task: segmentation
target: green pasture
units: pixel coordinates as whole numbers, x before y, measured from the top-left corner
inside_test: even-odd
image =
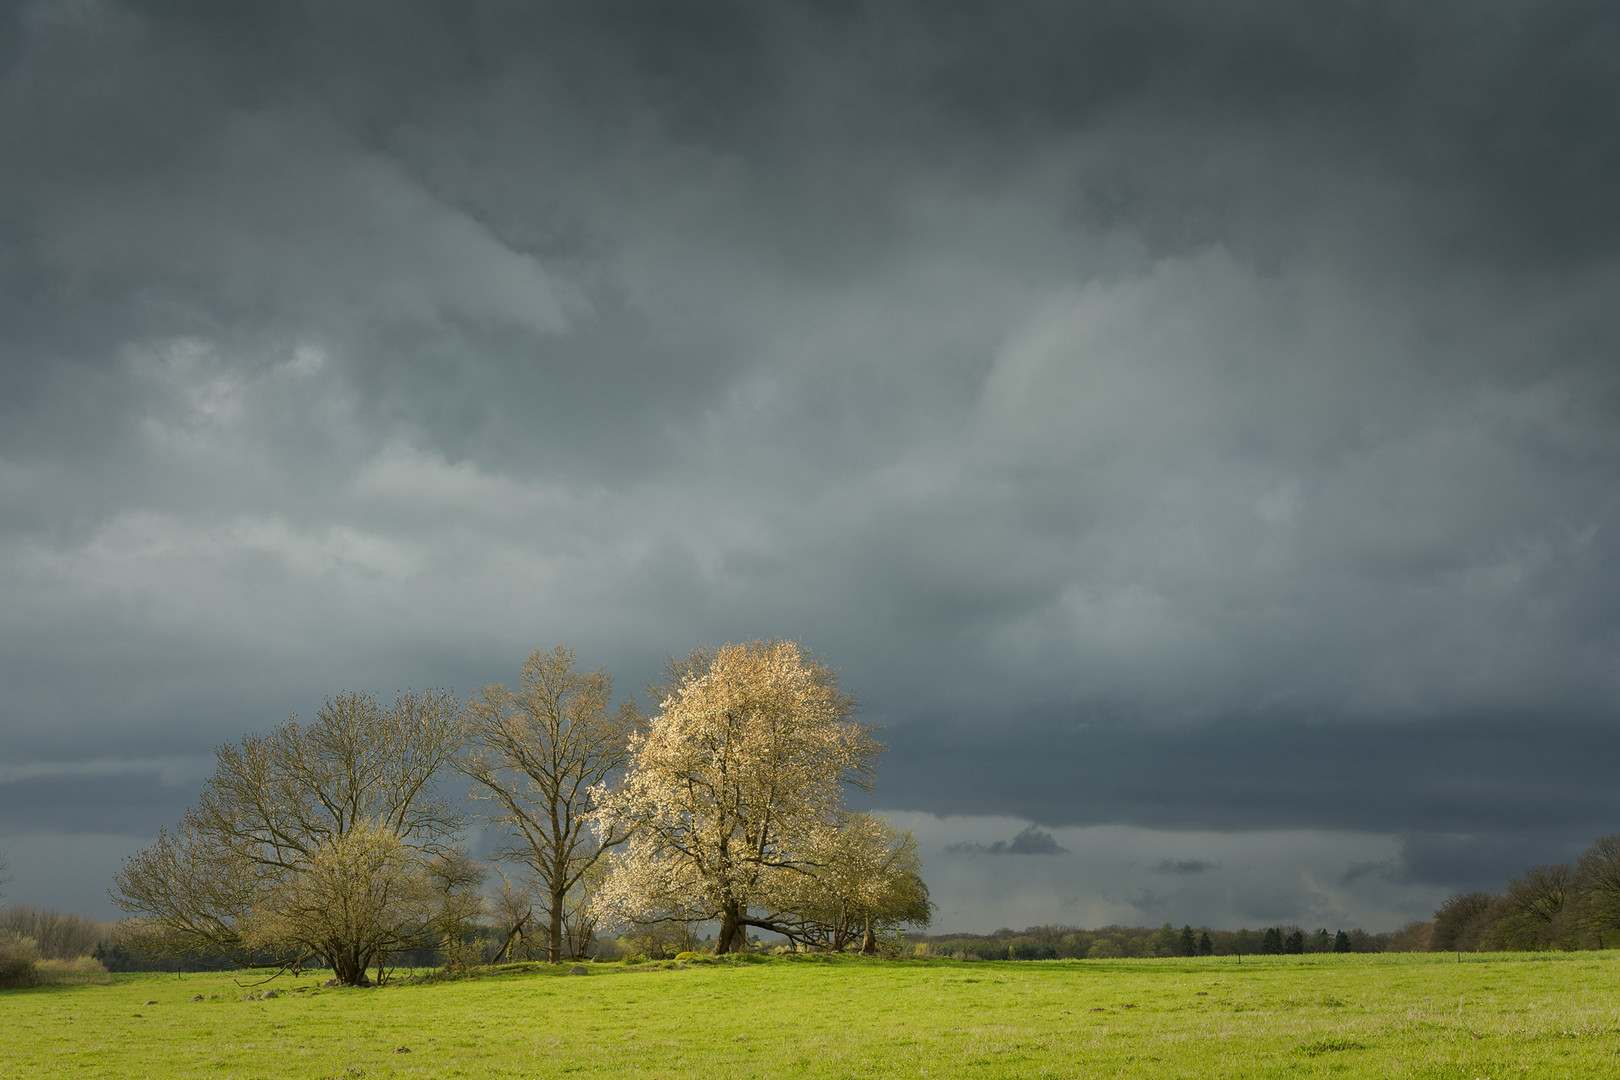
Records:
[[[538,966],[454,981],[395,984],[376,989],[323,989],[314,974],[249,988],[227,975],[116,976],[107,982],[0,991],[0,1077],[112,1078],[611,1077],[619,1078],[810,1077],[1362,1077],[1509,1078],[1620,1077],[1620,953],[1550,955],[1321,955],[1235,959],[1003,962],[817,960],[805,958],[682,967],[595,965],[585,978]],[[275,988],[274,999],[248,998]]]

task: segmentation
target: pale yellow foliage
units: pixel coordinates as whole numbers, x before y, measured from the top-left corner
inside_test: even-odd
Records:
[[[449,693],[401,693],[390,708],[370,695],[345,693],[328,700],[308,727],[289,720],[266,735],[251,734],[217,750],[217,766],[197,803],[174,829],[161,831],[156,844],[127,859],[115,880],[114,899],[133,915],[125,938],[143,951],[224,955],[244,964],[279,960],[292,965],[319,955],[345,983],[363,981],[366,969],[400,948],[436,944],[465,903],[468,875],[476,872],[454,846],[462,816],[435,790],[438,778],[462,744],[459,706]],[[425,894],[437,893],[437,915],[424,916]]]
[[[243,938],[250,947],[272,950],[289,940],[302,940],[353,948],[366,955],[396,947],[433,921],[434,892],[417,851],[407,846],[394,831],[371,822],[359,822],[344,833],[329,837],[311,852],[298,871],[282,876],[258,897],[253,912],[243,922]]]
[[[812,872],[783,877],[781,894],[774,898],[777,908],[796,917],[797,934],[809,943],[836,951],[849,947],[857,936],[903,924],[927,925],[932,911],[927,889],[921,880],[916,840],[910,830],[899,830],[883,818],[869,813],[847,814],[835,828],[821,831],[811,852]]]
[[[803,654],[795,643],[774,641],[722,647],[703,671],[688,673],[666,699],[645,734],[632,738],[630,767],[622,786],[600,794],[599,818],[609,828],[634,830],[628,848],[615,858],[596,903],[607,919],[631,920],[721,918],[721,952],[744,924],[774,928],[782,902],[799,894],[802,878],[815,874],[844,822],[843,785],[868,783],[874,757],[882,751],[869,729],[852,718],[853,700],[839,689],[834,671]]]

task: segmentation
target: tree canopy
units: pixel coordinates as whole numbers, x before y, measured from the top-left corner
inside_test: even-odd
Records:
[[[881,747],[868,727],[853,719],[855,700],[839,688],[836,671],[803,653],[794,642],[762,641],[726,647],[671,665],[678,676],[644,734],[633,736],[627,774],[619,788],[602,792],[598,816],[603,828],[631,832],[629,845],[615,856],[596,903],[606,915],[632,921],[717,919],[716,953],[730,952],[741,944],[749,926],[802,940],[819,904],[830,903],[828,887],[857,864],[881,866],[887,857],[899,875],[909,871],[909,847],[878,831],[855,829],[874,838],[872,849],[853,855],[839,830],[852,822],[844,807],[845,785],[868,787]],[[856,901],[876,912],[879,899]]]
[[[294,965],[319,956],[344,984],[364,984],[368,967],[380,968],[392,952],[443,941],[446,927],[461,921],[476,908],[477,875],[455,844],[463,818],[437,791],[438,779],[462,743],[458,704],[448,693],[403,693],[387,708],[374,696],[348,692],[329,699],[306,728],[290,719],[267,735],[250,735],[216,750],[216,768],[197,803],[173,830],[162,830],[155,844],[124,861],[111,893],[115,901],[133,916],[131,942],[149,953],[211,953],[244,965]]]
[[[549,960],[564,960],[564,936],[573,936],[576,950],[587,944],[582,934],[566,935],[571,896],[577,909],[584,903],[582,886],[605,852],[624,842],[626,834],[617,826],[600,827],[591,817],[593,791],[623,765],[629,750],[629,737],[641,720],[632,702],[612,709],[613,678],[601,669],[577,672],[572,650],[559,645],[551,651],[537,650],[524,663],[517,691],[494,683],[473,696],[466,711],[472,746],[459,766],[475,783],[474,797],[494,805],[487,819],[507,830],[508,839],[496,856],[523,866],[534,876],[547,919]]]

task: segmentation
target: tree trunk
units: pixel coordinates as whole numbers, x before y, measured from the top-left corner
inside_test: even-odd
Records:
[[[866,921],[860,951],[860,955],[868,956],[875,955],[876,951],[875,933],[871,921]]]
[[[563,947],[563,924],[565,892],[553,889],[550,895],[548,949],[548,958],[550,963],[556,964],[564,962]]]
[[[527,917],[518,920],[514,926],[509,929],[504,942],[496,954],[496,962],[511,962],[510,950],[514,942],[518,940],[524,928],[527,924]]]
[[[722,907],[720,928],[716,938],[715,951],[717,955],[722,955],[733,951],[736,946],[734,943],[744,929],[741,923],[740,905],[732,902]]]
[[[367,977],[363,960],[358,954],[358,950],[351,948],[340,948],[333,951],[329,957],[333,967],[334,976],[340,986],[371,986],[371,980]]]

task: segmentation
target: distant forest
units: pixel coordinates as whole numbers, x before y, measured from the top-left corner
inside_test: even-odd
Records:
[[[1058,925],[1033,927],[1020,931],[1004,928],[987,935],[968,934],[906,935],[918,955],[990,960],[1254,955],[1328,952],[1537,951],[1620,948],[1620,833],[1597,839],[1576,862],[1535,866],[1510,881],[1502,893],[1471,892],[1448,897],[1430,920],[1413,922],[1395,932],[1369,933],[1360,929],[1330,931],[1289,925],[1258,929],[1221,930],[1187,925],[1178,930],[1168,923],[1158,928],[1109,926],[1094,930]]]
[[[1370,933],[1361,929],[1327,931],[1326,927],[1307,930],[1294,924],[1255,929],[1224,930],[1186,925],[1178,929],[1167,923],[1158,928],[1112,925],[1092,930],[1062,925],[1036,926],[1019,931],[1003,928],[991,934],[907,934],[916,955],[971,960],[1010,960],[1138,958],[1204,956],[1280,955],[1328,952],[1359,953],[1420,950],[1428,937],[1428,923],[1418,923],[1397,933]]]

